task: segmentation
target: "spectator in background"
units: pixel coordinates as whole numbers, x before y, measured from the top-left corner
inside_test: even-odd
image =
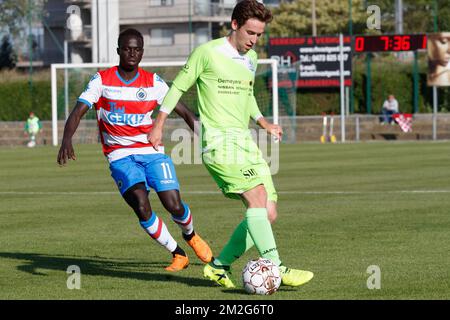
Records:
[[[34,113],[35,112],[30,112],[29,116],[25,124],[24,131],[24,132],[28,134],[30,140],[27,144],[28,147],[35,147],[36,143],[36,137],[38,133],[42,131],[42,127],[41,123],[39,119]]]
[[[393,119],[392,115],[398,113],[399,111],[398,102],[395,98],[393,94],[389,95],[387,100],[384,101],[382,109],[382,120],[381,124],[383,125],[386,123],[390,123],[388,124],[394,125],[395,123]]]

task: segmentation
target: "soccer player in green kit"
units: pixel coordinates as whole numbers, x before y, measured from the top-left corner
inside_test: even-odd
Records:
[[[270,259],[280,267],[283,285],[298,286],[312,280],[313,272],[287,268],[280,260],[270,222],[275,219],[277,195],[274,187],[269,168],[258,147],[253,141],[248,127],[250,118],[254,119],[258,125],[280,140],[282,133],[281,127],[267,122],[259,110],[253,92],[253,87],[257,62],[257,53],[251,49],[263,33],[266,24],[272,20],[272,13],[256,0],[244,0],[237,3],[232,13],[231,22],[232,32],[228,36],[214,40],[200,46],[193,51],[183,69],[179,72],[163,102],[152,131],[149,136],[149,140],[155,147],[160,144],[165,120],[183,94],[196,82],[199,99],[199,110],[202,127],[202,158],[205,166],[225,195],[230,198],[241,199],[246,207],[245,217],[237,227],[218,257],[205,266],[203,272],[205,277],[226,288],[235,287],[229,276],[230,265],[254,244],[262,257]],[[240,152],[241,158],[237,161],[223,161],[230,158],[230,153]]]

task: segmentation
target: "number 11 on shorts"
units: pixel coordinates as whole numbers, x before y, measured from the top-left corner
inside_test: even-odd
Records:
[[[164,178],[165,179],[172,179],[172,175],[169,164],[170,163],[164,162],[162,163],[161,164],[163,170]]]

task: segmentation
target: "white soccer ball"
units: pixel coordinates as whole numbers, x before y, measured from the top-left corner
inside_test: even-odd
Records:
[[[35,141],[31,141],[27,143],[27,147],[31,148],[36,146],[36,145]]]
[[[281,283],[281,279],[280,272],[278,266],[273,263],[270,259],[260,258],[254,260],[250,260],[244,268],[242,274],[243,285],[246,292],[251,294],[268,295],[272,294],[277,291]]]

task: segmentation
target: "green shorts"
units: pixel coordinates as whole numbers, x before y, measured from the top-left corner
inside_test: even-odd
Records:
[[[214,179],[225,196],[234,199],[242,199],[239,195],[261,184],[265,186],[269,201],[277,201],[277,195],[268,164],[264,159],[261,152],[249,133],[241,136],[233,135],[221,135],[208,139],[210,142],[203,140],[203,147],[202,158],[205,166]]]

